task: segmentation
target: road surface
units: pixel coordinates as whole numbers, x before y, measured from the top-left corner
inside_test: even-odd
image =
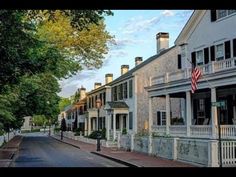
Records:
[[[81,150],[75,147],[65,144],[45,135],[44,133],[39,134],[35,133],[36,134],[25,134],[19,149],[19,153],[16,155],[15,160],[11,165],[11,167],[125,167],[124,165],[96,155]]]

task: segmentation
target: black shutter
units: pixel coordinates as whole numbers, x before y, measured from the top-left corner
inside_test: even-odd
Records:
[[[157,125],[161,125],[161,116],[160,111],[157,111]]]
[[[209,48],[204,48],[204,64],[208,64],[209,62]]]
[[[210,47],[211,57],[211,61],[215,61],[215,50],[214,46],[212,46]]]
[[[230,45],[230,41],[226,41],[225,44],[225,59],[231,58],[231,54]]]
[[[233,57],[236,57],[236,38],[234,39],[233,40]]]
[[[216,21],[216,10],[211,10],[211,19],[212,23],[214,21]]]
[[[197,108],[198,100],[194,99],[193,100],[193,119],[196,119],[196,124],[194,125],[198,125],[197,114]]]
[[[191,54],[192,60],[192,64],[194,68],[196,65],[196,52],[192,52]]]
[[[181,56],[182,55],[178,54],[178,69],[181,69],[182,67],[181,60]]]

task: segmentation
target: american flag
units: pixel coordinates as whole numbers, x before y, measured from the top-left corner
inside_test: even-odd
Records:
[[[197,82],[201,76],[201,70],[196,67],[192,69],[192,73],[191,77],[192,75],[191,82],[191,90],[193,94],[197,88]]]

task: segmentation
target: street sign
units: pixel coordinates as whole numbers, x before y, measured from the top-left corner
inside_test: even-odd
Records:
[[[217,102],[212,102],[211,105],[217,107],[225,107],[225,101],[221,101]]]

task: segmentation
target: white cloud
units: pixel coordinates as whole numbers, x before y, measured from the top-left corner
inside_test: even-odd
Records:
[[[162,15],[167,17],[172,16],[174,16],[175,15],[173,11],[169,10],[164,10],[162,13]]]
[[[159,15],[158,17],[154,17],[147,19],[143,19],[143,17],[139,17],[135,18],[134,17],[128,20],[123,27],[124,28],[120,28],[124,34],[130,34],[138,32],[146,31],[148,30],[155,25],[159,23],[161,18],[160,17]]]

